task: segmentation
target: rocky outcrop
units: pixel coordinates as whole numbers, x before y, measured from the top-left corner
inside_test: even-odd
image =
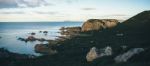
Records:
[[[85,22],[82,26],[82,32],[95,30],[99,30],[102,29],[115,27],[118,23],[118,20],[114,19],[89,19],[89,20]]]
[[[51,46],[50,48],[48,44],[37,44],[35,47],[35,52],[45,54],[51,55],[57,53],[57,51],[52,49],[51,50]]]
[[[96,51],[96,47],[92,47],[88,53],[87,54],[86,58],[88,62],[90,62],[99,57]]]
[[[138,54],[143,51],[145,50],[142,48],[135,48],[133,49],[132,49],[128,51],[127,52],[120,55],[114,58],[116,59],[114,59],[117,63],[120,62],[125,62],[133,56],[133,55]]]
[[[67,28],[63,27],[59,29],[61,30],[61,35],[73,35],[78,33],[81,32],[81,27],[65,27]]]
[[[104,56],[108,56],[112,55],[112,51],[111,47],[108,46],[108,47],[101,49],[100,50],[95,47],[92,47],[88,53],[87,54],[86,58],[88,62],[90,62],[96,59]]]

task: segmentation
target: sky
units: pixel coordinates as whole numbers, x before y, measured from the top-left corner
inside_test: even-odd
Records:
[[[85,21],[89,19],[112,19],[125,20],[131,17],[136,14],[146,10],[150,10],[150,0],[0,0],[0,22],[32,22],[49,21]]]

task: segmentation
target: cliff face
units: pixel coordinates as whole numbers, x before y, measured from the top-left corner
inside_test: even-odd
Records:
[[[118,23],[118,20],[114,19],[89,19],[89,20],[85,22],[82,26],[82,32],[90,31],[94,30],[98,30],[102,29],[115,27]]]

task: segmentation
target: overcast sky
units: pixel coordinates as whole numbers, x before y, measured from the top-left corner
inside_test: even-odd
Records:
[[[113,18],[123,20],[127,19],[132,16],[145,10],[150,10],[150,0],[0,0],[0,22],[8,22],[8,21],[12,22],[16,21],[19,22],[30,21],[28,22],[36,21],[34,22],[41,21],[86,21],[87,19],[98,18],[96,19]]]

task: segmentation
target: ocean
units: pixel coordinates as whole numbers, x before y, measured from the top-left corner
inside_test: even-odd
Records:
[[[55,36],[60,36],[59,31],[60,33],[59,29],[62,27],[71,27],[80,26],[84,23],[82,22],[0,22],[0,48],[4,48],[11,52],[21,54],[25,54],[38,56],[42,54],[40,54],[35,52],[34,50],[34,46],[37,44],[44,44],[49,42],[43,41],[45,42],[36,41],[30,42],[26,42],[18,40],[18,38],[26,38],[32,34],[29,33],[37,33],[34,36],[37,38],[42,38],[47,39],[54,40],[58,37]],[[42,33],[39,32],[41,31],[48,31],[48,34],[46,35]]]

